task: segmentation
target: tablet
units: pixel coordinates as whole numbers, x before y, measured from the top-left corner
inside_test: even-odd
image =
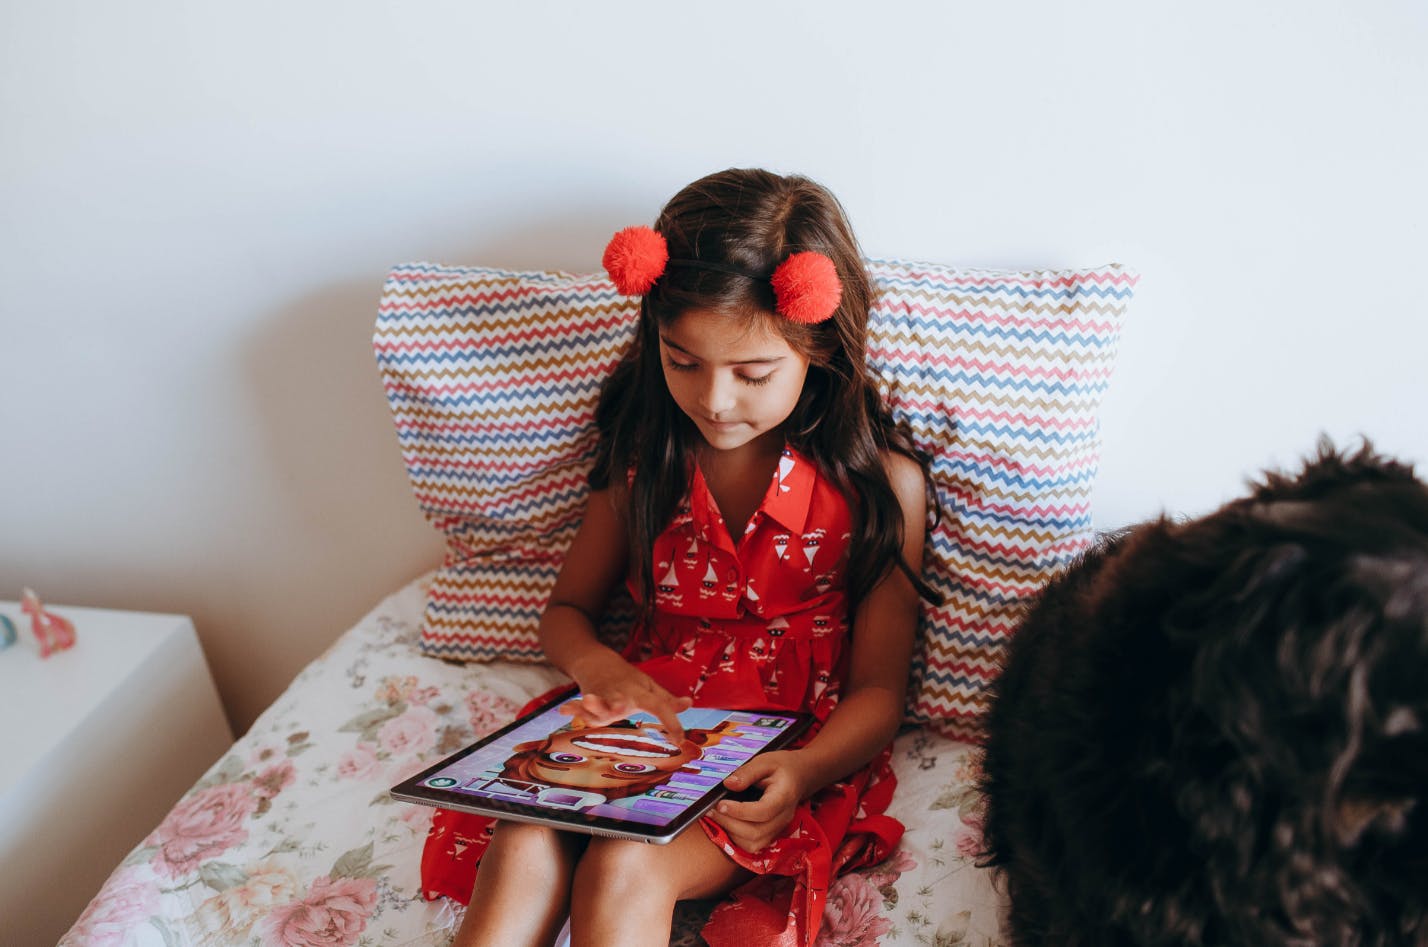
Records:
[[[654,716],[641,712],[607,727],[581,727],[558,709],[579,696],[571,691],[389,790],[399,800],[596,835],[665,844],[727,794],[722,780],[758,753],[787,746],[809,726],[813,716],[805,712],[692,708],[678,715],[686,733],[682,741],[672,741]]]

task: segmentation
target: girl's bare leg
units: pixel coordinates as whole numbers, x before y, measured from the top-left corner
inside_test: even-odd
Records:
[[[728,858],[696,824],[664,846],[620,840],[594,838],[576,865],[571,896],[570,914],[573,946],[616,944],[627,947],[646,944],[664,947],[669,941],[675,901],[720,896],[751,875]]]
[[[452,947],[474,947],[478,945],[552,945],[569,912],[571,880],[579,854],[587,842],[585,837],[530,824],[499,822],[491,843],[483,855],[468,910]]]

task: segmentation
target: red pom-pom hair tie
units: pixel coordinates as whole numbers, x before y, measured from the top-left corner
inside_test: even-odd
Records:
[[[647,294],[671,265],[729,273],[755,280],[763,280],[761,276],[724,263],[688,259],[670,260],[666,239],[651,227],[634,225],[617,232],[609,242],[602,257],[602,263],[619,293],[626,296]],[[818,324],[833,316],[841,301],[842,286],[834,264],[830,258],[816,251],[804,251],[789,255],[774,271],[769,280],[775,299],[775,309],[780,315],[803,324]]]
[[[774,271],[770,279],[776,302],[776,310],[789,319],[804,324],[818,324],[833,316],[841,301],[842,286],[834,264],[830,258],[816,251],[804,251],[790,255]]]
[[[619,293],[625,296],[646,294],[665,271],[669,258],[667,244],[663,236],[648,226],[627,227],[616,233],[609,242],[602,257],[602,263]]]

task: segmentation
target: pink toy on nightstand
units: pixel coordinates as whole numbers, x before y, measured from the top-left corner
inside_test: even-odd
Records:
[[[27,588],[23,590],[21,609],[30,616],[32,630],[40,648],[41,658],[48,658],[53,653],[71,648],[75,644],[76,634],[72,622],[65,618],[45,610],[40,601],[33,591]]]

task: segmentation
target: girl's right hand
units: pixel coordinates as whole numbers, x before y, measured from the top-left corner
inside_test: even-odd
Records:
[[[580,697],[562,706],[559,712],[576,717],[589,727],[606,726],[639,711],[647,712],[657,718],[668,735],[678,742],[685,734],[676,714],[689,708],[693,702],[689,697],[676,698],[646,674],[612,651],[603,650],[588,655],[570,670],[580,690]]]

